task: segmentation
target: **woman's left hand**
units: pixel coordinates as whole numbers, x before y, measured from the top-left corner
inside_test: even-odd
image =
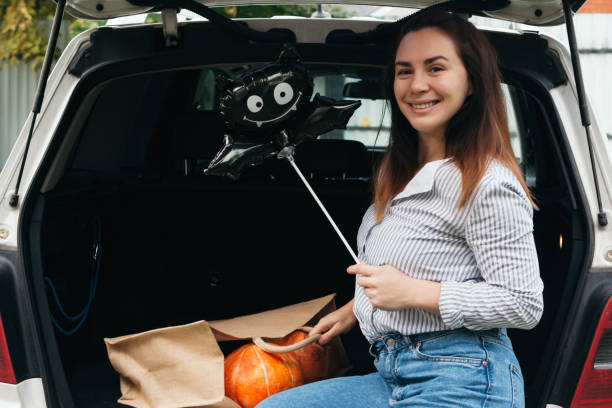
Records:
[[[347,267],[348,274],[361,275],[357,277],[357,284],[364,288],[364,293],[369,299],[372,306],[382,310],[399,310],[411,307],[421,308],[439,315],[438,303],[441,287],[440,283],[413,278],[391,265],[374,266],[363,263]]]

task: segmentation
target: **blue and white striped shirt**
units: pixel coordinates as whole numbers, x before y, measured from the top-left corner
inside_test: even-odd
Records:
[[[381,221],[376,224],[374,205],[370,206],[364,215],[357,239],[360,260],[371,265],[391,265],[414,278],[441,282],[439,305],[441,317],[417,308],[389,311],[373,308],[362,287],[356,284],[354,310],[364,336],[372,343],[391,331],[406,335],[464,327],[474,330],[508,327],[529,329],[536,325],[543,311],[542,284],[533,236],[532,208],[523,189],[513,173],[498,161],[493,161],[465,206],[459,211],[458,204],[461,194],[461,172],[450,158],[427,163],[390,202]]]

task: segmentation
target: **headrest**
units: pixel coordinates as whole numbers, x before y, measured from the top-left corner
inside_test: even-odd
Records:
[[[311,178],[360,178],[362,177],[367,178],[371,177],[371,168],[369,156],[365,145],[359,141],[330,139],[317,139],[311,141],[303,142],[296,147],[295,154],[295,159],[297,164],[303,173]]]
[[[176,118],[176,125],[174,128],[174,141],[175,157],[179,159],[211,159],[221,147],[223,143],[223,137],[226,131],[224,122],[216,111],[198,111],[187,113]]]

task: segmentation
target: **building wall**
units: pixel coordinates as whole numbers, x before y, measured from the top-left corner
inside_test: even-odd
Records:
[[[584,5],[580,8],[579,13],[612,13],[612,2],[609,0],[587,0]]]

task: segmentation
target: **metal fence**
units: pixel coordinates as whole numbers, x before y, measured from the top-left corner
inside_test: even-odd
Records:
[[[0,167],[3,166],[17,137],[20,130],[32,107],[33,101],[40,72],[32,69],[26,64],[22,63],[14,66],[5,63],[0,71]]]
[[[0,63],[0,170],[3,166],[18,136],[24,123],[32,109],[37,85],[40,75],[40,69],[33,69],[27,64],[10,65],[6,63]],[[59,34],[57,45],[60,51],[64,50],[70,39],[70,31],[69,22],[65,20],[62,25]],[[42,32],[49,32],[51,27],[51,21],[42,23]]]

